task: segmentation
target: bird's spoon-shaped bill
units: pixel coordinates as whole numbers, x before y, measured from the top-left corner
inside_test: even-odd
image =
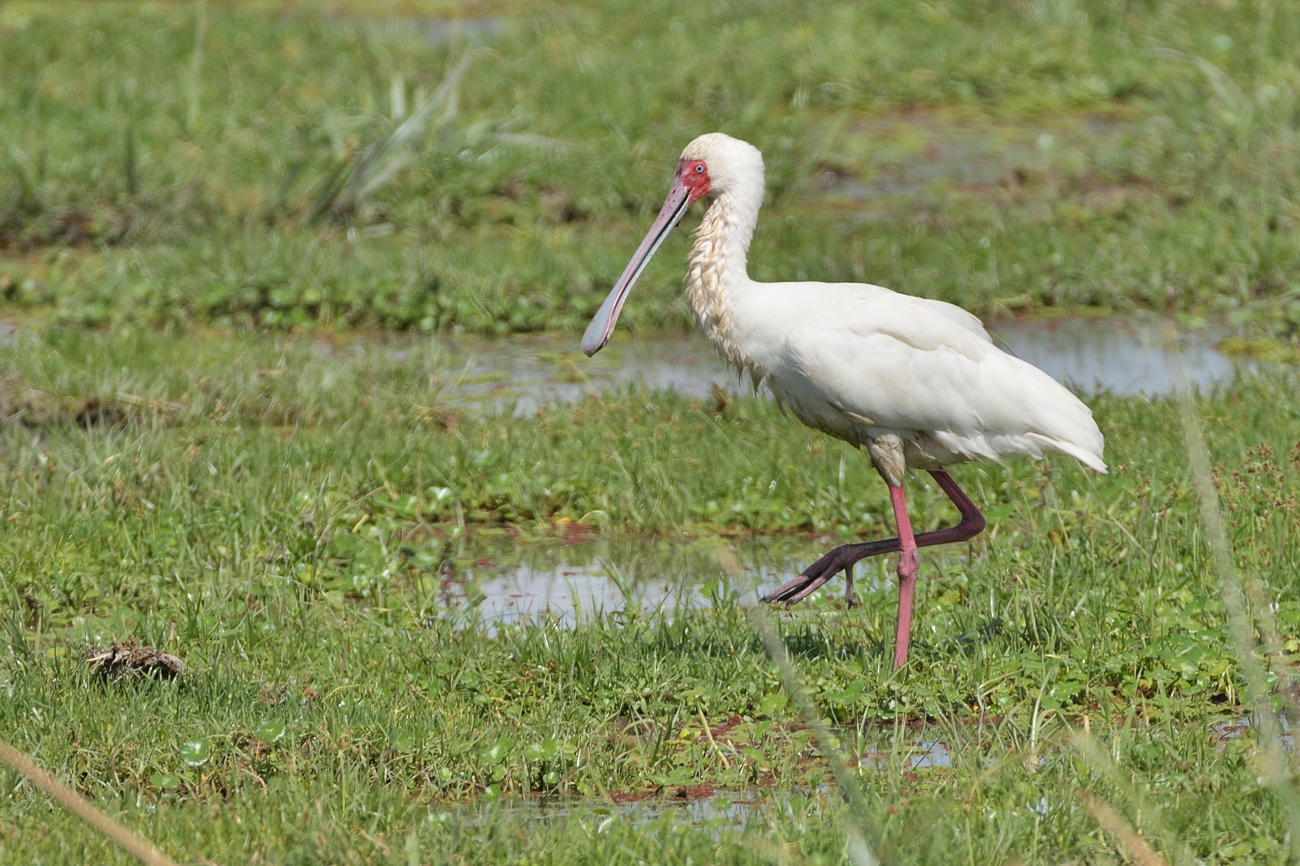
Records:
[[[611,336],[622,308],[630,290],[662,243],[685,214],[693,200],[690,189],[684,181],[683,172],[680,166],[666,200],[654,223],[617,282],[591,321],[584,334],[581,345],[582,350],[589,358],[606,345]]]

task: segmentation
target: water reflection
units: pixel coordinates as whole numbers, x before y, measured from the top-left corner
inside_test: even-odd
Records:
[[[809,554],[807,541],[761,538],[736,540],[730,545],[741,564],[743,576],[733,579],[724,577],[716,561],[713,543],[672,543],[637,537],[524,549],[521,562],[518,548],[501,550],[500,561],[489,554],[477,556],[473,564],[442,580],[442,599],[453,615],[464,616],[490,633],[500,626],[528,620],[555,622],[567,628],[601,615],[672,615],[679,610],[756,602],[759,591],[778,585],[802,571]],[[859,584],[864,592],[883,588],[884,574],[865,567]],[[840,588],[835,584],[825,591],[834,595]]]
[[[526,620],[550,620],[569,627],[596,616],[615,612],[669,613],[683,607],[701,607],[707,604],[699,584],[662,578],[632,581],[606,570],[599,564],[577,566],[562,563],[539,569],[527,564],[520,564],[501,571],[494,569],[471,569],[457,579],[443,582],[444,599],[452,606],[474,611],[489,627]]]

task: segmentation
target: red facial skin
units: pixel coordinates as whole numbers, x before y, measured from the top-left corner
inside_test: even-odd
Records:
[[[708,194],[711,184],[706,163],[701,160],[693,160],[681,159],[676,176],[689,192],[689,203],[691,204]]]

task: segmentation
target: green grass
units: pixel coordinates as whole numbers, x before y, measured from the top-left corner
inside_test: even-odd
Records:
[[[456,3],[416,0],[310,4],[0,1],[0,306],[41,324],[39,334],[0,341],[0,735],[185,863],[847,862],[846,833],[856,826],[884,862],[1117,862],[1138,859],[1095,803],[1106,803],[1170,863],[1285,862],[1300,833],[1288,784],[1271,786],[1267,752],[1254,734],[1224,741],[1210,725],[1247,714],[1247,687],[1201,527],[1175,405],[1102,395],[1094,400],[1113,474],[1095,477],[1065,458],[955,469],[990,518],[990,531],[970,547],[927,553],[910,667],[889,669],[895,599],[887,561],[862,568],[863,608],[846,612],[832,591],[774,620],[813,699],[849,756],[882,755],[860,774],[867,807],[855,814],[840,805],[823,755],[737,602],[758,567],[810,561],[831,543],[890,532],[889,498],[863,454],[806,430],[760,399],[702,400],[632,388],[526,418],[469,407],[450,393],[459,367],[422,335],[345,339],[336,330],[513,332],[581,329],[653,217],[678,150],[698,133],[719,128],[758,144],[767,158],[769,194],[750,264],[757,279],[860,279],[959,303],[975,311],[1149,307],[1248,323],[1242,346],[1284,356],[1297,331],[1298,23],[1285,4],[1034,0],[1024,3]],[[1274,700],[1286,710],[1300,634],[1295,375],[1276,373],[1239,381],[1197,403],[1239,567],[1277,608],[1279,641],[1257,650]],[[615,611],[567,629],[548,619],[485,630],[472,605],[449,603],[442,581],[493,565],[591,561],[626,580],[671,580],[706,592],[705,608]],[[104,841],[3,770],[0,788],[0,863],[126,862]],[[1061,140],[992,183],[934,182],[864,203],[824,185],[828,175],[869,187],[929,147],[1035,141],[1042,130]],[[646,275],[624,319],[633,328],[684,327],[681,231]],[[128,635],[184,657],[180,680],[108,680],[87,670],[84,650]],[[674,806],[681,790],[755,804],[740,824]],[[955,518],[941,494],[918,478],[909,488],[916,525],[932,529]],[[907,750],[937,737],[953,752],[952,768],[909,769]],[[487,35],[426,29],[426,16],[493,20]],[[1090,117],[1112,130],[1096,138],[1072,134]],[[720,545],[750,571],[725,578]],[[629,812],[621,801],[645,794],[658,812]]]
[[[432,344],[387,345],[222,333],[50,332],[0,343],[1,583],[7,646],[0,660],[0,734],[181,860],[228,862],[843,862],[847,821],[824,764],[741,611],[712,551],[728,544],[747,566],[813,559],[831,539],[888,532],[886,492],[862,454],[804,429],[762,400],[699,403],[671,393],[629,390],[525,419],[455,408],[441,388],[453,371]],[[1066,459],[959,467],[956,474],[989,513],[991,532],[969,548],[926,555],[913,662],[899,675],[889,669],[895,599],[890,582],[868,588],[851,613],[829,596],[774,618],[815,701],[851,754],[883,749],[885,768],[861,773],[870,814],[854,816],[886,862],[1118,860],[1120,848],[1077,797],[1084,790],[1108,802],[1173,862],[1283,862],[1288,828],[1279,797],[1262,786],[1253,737],[1221,742],[1209,725],[1246,712],[1216,575],[1201,535],[1173,404],[1107,397],[1096,400],[1113,474],[1094,477]],[[1240,568],[1261,578],[1277,607],[1284,645],[1260,651],[1265,665],[1282,671],[1300,645],[1296,536],[1295,378],[1284,375],[1242,380],[1199,404]],[[629,575],[710,584],[707,608],[598,617],[572,630],[545,621],[500,627],[490,639],[438,592],[444,570],[527,561],[556,546]],[[6,773],[0,805],[0,862],[124,862],[99,839]],[[745,823],[622,816],[610,797],[704,785],[760,805]],[[179,681],[107,681],[86,670],[84,649],[129,635],[183,657],[189,670]],[[907,748],[934,736],[949,744],[953,768],[906,771]],[[928,528],[953,519],[939,492],[913,482],[915,522]],[[521,804],[544,794],[579,807],[532,823]],[[1070,745],[1085,715],[1104,759]],[[624,544],[626,531],[659,539]]]
[[[755,142],[767,156],[770,195],[751,261],[756,278],[864,280],[960,303],[985,315],[1005,308],[1148,307],[1240,316],[1286,335],[1300,319],[1291,275],[1298,269],[1295,128],[1300,115],[1296,20],[1268,3],[1233,6],[1188,2],[871,3],[686,4],[608,1],[555,7],[517,3],[464,7],[462,15],[500,15],[496,34],[429,39],[418,14],[446,15],[448,4],[345,3],[324,15],[306,4],[275,13],[265,4],[10,2],[0,10],[0,288],[6,302],[49,312],[65,322],[250,322],[277,328],[358,326],[490,332],[580,328],[620,270],[660,202],[677,152],[695,135],[716,127]],[[1078,158],[1006,173],[1003,184],[972,189],[944,182],[870,206],[882,218],[863,224],[852,217],[865,207],[818,191],[821,171],[870,182],[890,145],[872,124],[891,117],[920,140],[942,145],[953,138],[946,117],[992,137],[1093,115],[1120,119],[1121,133],[1083,146]],[[362,175],[378,185],[365,196],[337,195],[342,179],[440,84],[468,50],[473,54],[453,102],[441,103],[408,150],[398,147]],[[688,325],[679,290],[684,231],[648,273],[626,320],[640,328]]]

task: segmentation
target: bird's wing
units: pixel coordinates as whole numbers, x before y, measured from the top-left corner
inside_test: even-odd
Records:
[[[776,374],[784,383],[783,391],[802,390],[794,402],[823,403],[881,429],[933,433],[948,450],[971,457],[993,457],[1003,454],[1040,454],[1044,448],[1065,452],[1104,472],[1101,435],[1088,408],[1073,394],[1042,371],[997,349],[975,317],[953,306],[886,291],[837,291],[829,285],[816,302],[789,307],[784,333],[785,369],[795,376]]]
[[[932,314],[948,318],[955,324],[967,330],[985,342],[992,343],[992,339],[979,318],[961,307],[941,301],[907,296],[899,296],[906,298],[919,309],[927,311]]]
[[[990,344],[992,340],[979,317],[960,307],[946,302],[903,294],[880,286],[858,283],[843,283],[835,284],[808,282],[804,283],[762,284],[789,300],[794,299],[800,308],[821,313],[876,316],[885,319],[901,317],[904,321],[916,316],[928,319],[942,318],[983,341]]]

